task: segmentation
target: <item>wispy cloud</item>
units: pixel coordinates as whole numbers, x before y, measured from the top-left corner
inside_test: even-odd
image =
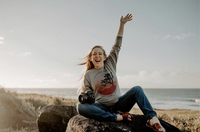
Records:
[[[15,54],[11,52],[10,54],[9,52],[9,55],[13,55]]]
[[[165,39],[171,38],[171,35],[167,35],[162,38]]]
[[[199,80],[200,73],[193,73],[189,71],[186,69],[187,70],[173,71],[174,72],[158,71],[148,72],[144,70],[139,72],[138,74],[129,75],[119,76],[118,77],[121,87],[129,88],[134,86],[137,85],[141,85],[142,87],[149,88],[199,88],[200,86]]]
[[[189,33],[187,34],[183,34],[175,36],[173,37],[179,40],[187,38],[194,35],[194,33]]]
[[[20,53],[20,56],[24,56],[24,57],[28,56],[32,54],[31,52],[27,52],[23,53]]]
[[[122,84],[130,85],[134,86],[133,85],[145,83],[146,83],[146,82],[155,84],[158,83],[162,83],[163,79],[162,75],[162,71],[157,71],[149,72],[142,70],[143,71],[139,71],[139,73],[134,75],[131,75],[119,76],[119,80],[121,80]]]
[[[14,30],[10,30],[9,33],[14,33],[15,31]]]
[[[188,34],[183,33],[179,35],[167,35],[160,37],[165,40],[168,39],[173,39],[182,40],[190,37],[196,34],[192,33],[186,33]]]
[[[67,77],[71,77],[73,75],[69,73],[64,73],[64,76]]]
[[[0,52],[0,54],[5,55],[14,55],[14,53],[12,52]]]
[[[4,39],[1,35],[0,37],[0,44],[4,44],[3,40],[4,42]]]
[[[60,83],[61,81],[55,78],[53,79],[36,79],[32,80],[35,82],[44,83]]]

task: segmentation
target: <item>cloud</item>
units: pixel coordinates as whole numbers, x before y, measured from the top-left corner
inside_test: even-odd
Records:
[[[190,37],[196,34],[192,33],[186,33],[188,34],[183,33],[179,35],[173,35],[175,36],[171,35],[167,35],[160,37],[161,38],[165,40],[168,39],[173,39],[182,40]],[[157,36],[156,36],[156,38],[160,38]]]
[[[4,44],[4,41],[3,43],[4,39],[4,38],[0,36],[0,44]]]
[[[4,38],[0,36],[0,40],[4,40]]]
[[[36,79],[32,80],[35,82],[42,83],[52,83],[50,84],[55,83],[60,83],[61,81],[57,79],[53,78],[55,79]]]
[[[5,55],[14,55],[14,53],[12,52],[0,52],[0,54]]]
[[[16,32],[13,30],[8,31],[11,33],[12,33]]]
[[[158,83],[162,83],[163,78],[162,77],[162,71],[158,71],[150,72],[152,73],[143,70],[141,71],[139,71],[139,73],[135,75],[131,75],[119,76],[119,80],[123,81],[122,82],[122,84],[127,84],[132,85],[146,82],[155,84]]]
[[[73,75],[69,73],[64,73],[64,76],[67,77],[71,77]]]
[[[183,34],[175,36],[174,37],[174,38],[179,40],[187,38],[194,35],[194,33],[189,33],[187,34]]]
[[[28,56],[32,54],[31,52],[27,52],[23,53],[20,53],[20,56],[24,56],[24,57]]]
[[[162,38],[165,39],[171,38],[171,35],[167,35]]]
[[[134,86],[139,85],[145,88],[199,88],[200,86],[199,80],[200,78],[200,73],[192,73],[186,69],[184,70],[170,72],[164,71],[159,71],[157,70],[152,72],[148,72],[144,70],[141,71],[137,74],[130,75],[118,76],[120,87],[126,88],[130,88]]]

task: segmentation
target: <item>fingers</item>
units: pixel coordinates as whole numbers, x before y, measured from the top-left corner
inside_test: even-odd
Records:
[[[130,18],[132,18],[132,14],[129,14],[129,12],[124,18],[132,19]],[[120,17],[123,18],[123,16]]]
[[[126,18],[131,19],[132,18],[132,14],[129,14],[129,12],[126,16]]]

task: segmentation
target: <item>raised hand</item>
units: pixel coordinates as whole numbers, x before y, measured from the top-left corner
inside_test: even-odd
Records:
[[[121,23],[124,24],[128,21],[131,21],[132,19],[132,14],[129,14],[129,13],[124,17],[122,16],[120,20]]]

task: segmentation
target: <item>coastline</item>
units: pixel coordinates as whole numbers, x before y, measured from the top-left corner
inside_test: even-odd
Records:
[[[153,108],[160,109],[170,110],[171,109],[185,109],[196,110],[200,110],[200,100],[199,95],[200,89],[144,89],[144,91],[150,102],[151,103]],[[18,93],[32,93],[39,94],[50,95],[54,97],[59,97],[68,98],[77,99],[77,89],[75,88],[17,88],[15,89],[9,89],[7,90],[15,92],[14,91]],[[129,89],[130,88],[122,88],[121,91],[122,95],[126,93]],[[136,104],[134,107],[138,108],[138,106]]]
[[[2,130],[5,132],[9,132],[10,130],[19,132],[26,131],[34,132],[38,132],[37,126],[36,124],[37,116],[39,111],[43,106],[50,105],[75,105],[79,102],[78,101],[77,99],[68,99],[60,97],[53,97],[48,95],[32,94],[27,94],[12,92],[9,91],[4,89],[0,89],[0,119],[6,119],[0,121],[0,130]],[[182,131],[184,132],[188,131],[195,132],[199,132],[200,130],[200,111],[193,110],[177,109],[166,110],[160,109],[154,109],[157,113],[158,117],[177,127]],[[129,113],[143,115],[140,109],[133,107]]]

